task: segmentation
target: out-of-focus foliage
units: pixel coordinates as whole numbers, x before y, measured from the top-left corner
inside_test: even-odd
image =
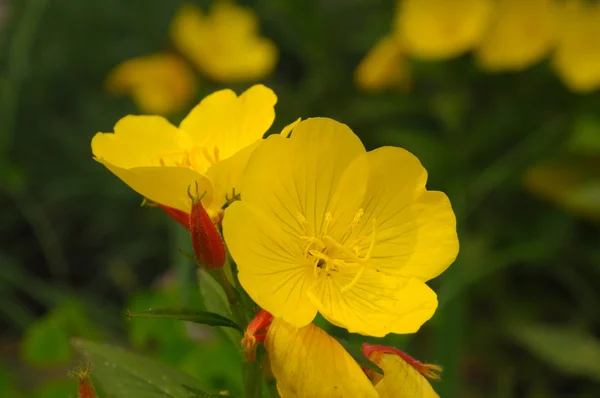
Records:
[[[348,124],[370,148],[385,145],[403,146],[417,155],[429,172],[428,188],[447,191],[458,217],[461,252],[456,263],[432,285],[439,295],[440,306],[436,315],[416,336],[388,336],[384,343],[401,346],[416,357],[443,365],[442,381],[432,385],[442,397],[596,397],[600,392],[593,355],[599,334],[600,248],[598,244],[600,113],[598,26],[598,0],[559,0],[559,29],[554,47],[518,72],[488,73],[480,68],[479,59],[498,11],[487,11],[486,1],[459,1],[448,12],[415,10],[413,40],[434,36],[450,43],[441,51],[433,38],[425,44],[437,60],[426,61],[404,48],[401,57],[380,57],[410,69],[410,92],[393,89],[377,94],[363,92],[354,85],[356,67],[374,45],[397,29],[395,0],[245,0],[239,2],[256,13],[260,36],[269,38],[279,50],[279,62],[265,81],[279,96],[273,133],[299,117],[328,116]],[[142,199],[91,159],[90,140],[97,131],[108,131],[125,114],[140,112],[129,97],[114,97],[104,90],[109,72],[126,60],[158,53],[178,53],[169,36],[170,25],[184,1],[50,0],[5,0],[1,16],[0,62],[0,397],[63,397],[76,391],[76,380],[66,378],[66,371],[76,365],[74,353],[65,343],[73,336],[126,345],[189,373],[211,392],[226,389],[239,396],[241,354],[224,332],[167,320],[125,319],[124,312],[163,306],[196,306],[219,312],[212,301],[198,292],[192,268],[176,249],[187,245],[188,234],[157,209],[138,207]],[[199,74],[197,96],[169,119],[175,124],[205,94],[223,87],[209,73]],[[456,30],[450,35],[424,30],[423,23],[450,15]],[[398,79],[395,71],[377,63],[370,69]],[[356,342],[363,339],[333,328],[329,333]],[[251,84],[231,84],[238,94]],[[210,1],[195,1],[207,13]],[[463,8],[465,3],[479,3],[479,9]],[[457,28],[466,17],[467,28]]]

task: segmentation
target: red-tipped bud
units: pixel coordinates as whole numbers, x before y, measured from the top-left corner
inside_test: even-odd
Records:
[[[78,387],[78,398],[97,398],[95,391],[90,379],[90,365],[89,363],[84,366],[80,364],[79,368],[77,370],[68,372],[69,376],[77,377],[79,382]]]
[[[189,229],[191,236],[193,249],[197,259],[203,266],[209,269],[217,269],[222,267],[226,260],[226,253],[223,240],[215,225],[201,203],[202,196],[197,193],[193,196],[188,188],[188,194],[192,200],[192,207],[189,219]],[[196,191],[198,187],[196,184]]]
[[[364,355],[376,364],[381,360],[381,355],[386,354],[398,355],[400,357],[424,376],[430,379],[439,380],[442,369],[440,366],[432,364],[425,364],[413,358],[407,354],[393,347],[377,345],[372,345],[364,342],[362,348]]]
[[[174,220],[184,227],[186,229],[190,230],[190,216],[189,214],[177,209],[159,204],[158,206],[170,216]]]
[[[247,360],[252,362],[255,358],[256,346],[257,342],[263,342],[266,338],[267,330],[272,321],[273,317],[270,313],[262,309],[249,324],[244,334],[242,341],[242,345],[245,350]]]

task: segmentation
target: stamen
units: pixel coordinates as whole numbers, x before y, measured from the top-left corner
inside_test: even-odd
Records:
[[[353,279],[350,283],[342,287],[340,291],[343,294],[351,288],[355,286],[358,282],[364,272],[365,267],[364,265],[359,268],[359,269],[357,273]]]
[[[372,220],[372,228],[371,241],[366,255],[363,260],[368,260],[370,259],[375,245],[376,237],[376,220],[374,217]]]
[[[325,217],[322,230],[322,236],[325,237],[328,235],[329,229],[331,225],[332,219],[332,214],[331,212],[327,212],[325,215]]]
[[[296,218],[298,222],[302,228],[303,232],[303,235],[307,235],[308,227],[308,222],[306,218],[303,214],[299,213],[296,216]]]
[[[219,162],[220,161],[219,157],[220,153],[219,149],[216,145],[213,150],[215,163]]]

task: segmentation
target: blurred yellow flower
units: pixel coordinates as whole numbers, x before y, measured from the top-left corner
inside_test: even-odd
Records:
[[[218,91],[203,99],[180,124],[179,129],[160,116],[125,116],[114,126],[114,133],[97,133],[91,142],[94,157],[139,194],[157,203],[189,213],[192,204],[187,192],[190,185],[198,183],[200,192],[207,192],[202,202],[213,220],[218,218],[227,195],[231,196],[233,189],[239,192],[239,183],[242,172],[250,155],[274,120],[274,108],[277,98],[269,88],[257,84],[238,96],[231,90]]]
[[[486,28],[493,8],[493,2],[489,0],[400,0],[397,18],[397,33],[401,42],[405,45],[407,53],[416,57],[429,60],[440,60],[455,57],[473,48],[479,43]]]
[[[278,57],[277,49],[271,40],[259,36],[257,16],[249,9],[238,6],[232,1],[216,0],[207,16],[203,14],[202,10],[196,6],[191,4],[184,5],[175,16],[171,26],[171,34],[172,40],[181,53],[192,61],[196,66],[200,70],[213,80],[222,82],[245,81],[262,79],[273,71]]]
[[[191,101],[196,92],[196,82],[193,73],[184,60],[172,54],[165,53],[144,56],[128,60],[117,66],[109,75],[106,82],[107,88],[110,92],[117,95],[128,94],[132,96],[137,106],[142,112],[162,115],[166,115],[183,107]]]
[[[252,155],[242,179],[242,201],[233,203],[226,211],[223,223],[225,240],[238,267],[240,283],[259,306],[297,327],[308,325],[319,312],[333,324],[364,335],[383,336],[389,333],[413,333],[434,314],[437,304],[436,294],[424,283],[445,270],[455,259],[458,249],[454,214],[445,193],[425,190],[427,173],[415,156],[402,148],[384,147],[367,153],[359,138],[345,125],[327,118],[314,118],[297,123],[288,139],[278,135],[267,138]]]
[[[477,50],[476,55],[481,66],[488,71],[521,70],[526,68],[539,61],[548,54],[555,44],[557,15],[558,8],[555,0],[499,0],[492,22],[480,46]]]
[[[375,363],[384,371],[384,375],[369,370],[366,374],[340,343],[312,323],[302,328],[296,328],[283,320],[275,318],[268,330],[265,345],[269,358],[272,372],[276,379],[278,391],[282,398],[356,397],[365,398],[435,398],[439,397],[423,375],[400,356],[394,353],[395,349],[388,347],[382,352],[376,349],[365,352],[368,358]],[[417,364],[421,364],[413,360]]]
[[[367,54],[355,70],[355,81],[358,87],[367,91],[378,91],[393,88],[408,91],[410,87],[410,80],[411,76],[409,63],[402,50],[400,43],[392,35],[381,38]]]
[[[592,2],[581,0],[566,0],[560,13],[558,42],[553,61],[555,69],[568,88],[576,92],[588,92],[600,88],[600,39],[600,2]]]
[[[378,398],[377,392],[361,368],[338,342],[312,323],[300,329],[296,328],[282,320],[275,318],[269,328],[265,342],[265,347],[268,353],[272,372],[276,379],[278,390],[282,398],[356,397],[367,398]]]

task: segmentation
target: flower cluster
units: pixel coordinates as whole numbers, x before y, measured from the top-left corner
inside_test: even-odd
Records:
[[[190,231],[196,257],[208,269],[232,268],[234,288],[225,277],[220,280],[225,289],[240,289],[228,296],[232,304],[245,293],[262,309],[252,321],[255,305],[235,319],[248,325],[243,343],[251,360],[258,342],[264,342],[281,397],[359,396],[364,397],[436,397],[426,377],[437,378],[439,366],[422,364],[392,347],[364,345],[363,354],[384,372],[362,368],[337,340],[312,323],[318,312],[332,324],[364,336],[382,337],[390,333],[414,333],[435,313],[438,297],[425,283],[443,272],[454,260],[458,251],[455,217],[446,194],[425,189],[427,173],[416,157],[404,149],[386,146],[367,152],[357,135],[345,124],[326,118],[312,118],[291,123],[281,133],[262,138],[273,122],[276,95],[263,85],[255,85],[239,96],[226,89],[205,97],[177,127],[158,116],[128,116],[117,122],[113,133],[98,133],[91,142],[94,158],[148,200],[154,202]],[[233,261],[226,262],[226,249]]]
[[[140,110],[153,114],[167,115],[188,105],[195,95],[196,83],[193,73],[185,58],[206,77],[216,82],[232,82],[257,81],[271,73],[277,62],[278,52],[273,42],[258,35],[258,19],[251,10],[237,5],[231,0],[215,0],[209,12],[205,13],[198,7],[190,3],[182,6],[173,17],[170,28],[171,41],[181,55],[166,52],[142,56],[128,60],[117,66],[109,75],[106,82],[108,91],[115,94],[130,94]]]
[[[378,90],[396,87],[407,88],[410,84],[410,58],[432,61],[442,61],[473,51],[478,67],[489,73],[524,70],[550,56],[553,68],[569,89],[576,92],[588,92],[600,88],[600,44],[594,38],[600,34],[600,3],[583,0],[454,0],[398,0],[398,5],[391,33],[380,40],[366,56],[356,70],[356,82],[362,88],[368,90]]]

